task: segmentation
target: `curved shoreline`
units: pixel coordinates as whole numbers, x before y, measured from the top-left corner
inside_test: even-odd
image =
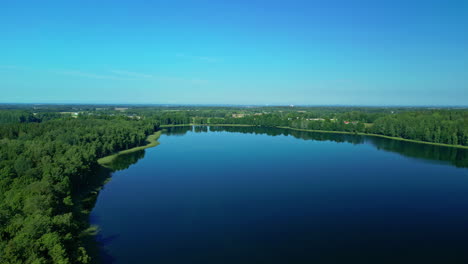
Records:
[[[118,156],[124,154],[126,154],[145,149],[149,148],[154,147],[160,144],[157,140],[158,140],[163,130],[159,130],[148,136],[146,140],[148,144],[141,146],[139,146],[132,148],[120,151],[116,153],[100,158],[97,162],[102,166],[106,167],[106,165],[110,163]]]
[[[306,129],[294,128],[283,126],[273,126],[276,128],[287,129],[291,130],[309,132],[324,133],[345,134],[354,135],[369,136],[378,137],[395,140],[423,144],[455,148],[468,149],[468,146],[439,143],[422,141],[402,138],[398,137],[393,137],[384,135],[367,133],[357,132],[338,131],[320,130],[314,130]],[[220,126],[243,127],[256,127],[256,125],[234,124],[195,124],[192,123],[188,124],[166,125],[162,125],[159,127],[172,127],[193,126]]]

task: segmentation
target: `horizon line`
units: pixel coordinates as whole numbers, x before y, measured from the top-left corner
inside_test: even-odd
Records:
[[[357,105],[347,104],[232,104],[224,103],[226,104],[208,103],[84,103],[74,103],[60,102],[34,103],[8,102],[0,102],[0,105],[72,105],[88,106],[92,105],[115,106],[164,106],[168,107],[173,106],[211,106],[230,107],[234,106],[241,107],[384,107],[393,107],[416,108],[468,108],[468,105],[401,105],[395,104],[379,105],[355,104]]]

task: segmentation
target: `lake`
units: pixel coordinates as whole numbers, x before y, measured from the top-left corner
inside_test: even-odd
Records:
[[[116,170],[99,195],[91,216],[91,223],[101,227],[98,237],[104,263],[204,263],[468,263],[468,150],[405,142],[365,136],[292,131],[283,129],[248,127],[196,127],[173,127],[161,136],[157,147],[120,157],[114,164]]]

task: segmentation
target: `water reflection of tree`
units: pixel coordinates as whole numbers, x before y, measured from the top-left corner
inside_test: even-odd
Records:
[[[137,151],[125,154],[121,154],[116,157],[111,163],[106,166],[110,168],[114,171],[117,171],[127,169],[130,165],[134,164],[139,160],[145,157],[145,150],[140,150],[138,151]]]
[[[212,126],[209,131],[219,131],[232,132],[254,134],[262,134],[272,136],[292,136],[299,139],[307,140],[326,141],[341,142],[345,142],[355,144],[360,144],[364,143],[364,137],[357,135],[342,134],[328,133],[319,133],[286,129],[266,127],[232,127]]]
[[[192,126],[183,126],[179,127],[169,127],[164,129],[164,132],[166,135],[177,136],[185,135],[188,131],[192,131]]]
[[[321,141],[330,141],[342,143],[347,143],[358,144],[369,143],[373,145],[378,149],[391,152],[410,157],[439,162],[449,163],[458,167],[468,167],[468,150],[464,149],[439,146],[402,141],[376,137],[355,135],[300,131],[285,129],[265,127],[229,127],[213,126],[208,130],[213,131],[221,131],[254,134],[262,134],[272,136],[292,136],[299,139]]]
[[[194,126],[194,132],[200,133],[201,132],[208,132],[209,130],[208,131],[208,126]]]
[[[458,167],[468,167],[468,150],[459,148],[446,147],[426,144],[421,144],[375,137],[368,137],[367,141],[379,149],[392,152],[398,153],[406,156],[428,160],[433,160],[437,161],[448,162]]]

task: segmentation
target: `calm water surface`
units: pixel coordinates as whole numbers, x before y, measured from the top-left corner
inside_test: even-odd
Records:
[[[189,127],[172,129],[160,138],[160,146],[122,157],[115,165],[116,171],[100,193],[90,221],[100,226],[101,230],[98,240],[102,245],[104,263],[201,263],[205,264],[216,263],[468,263],[468,155],[466,150],[448,148],[359,136],[287,131],[279,129],[251,128]]]

